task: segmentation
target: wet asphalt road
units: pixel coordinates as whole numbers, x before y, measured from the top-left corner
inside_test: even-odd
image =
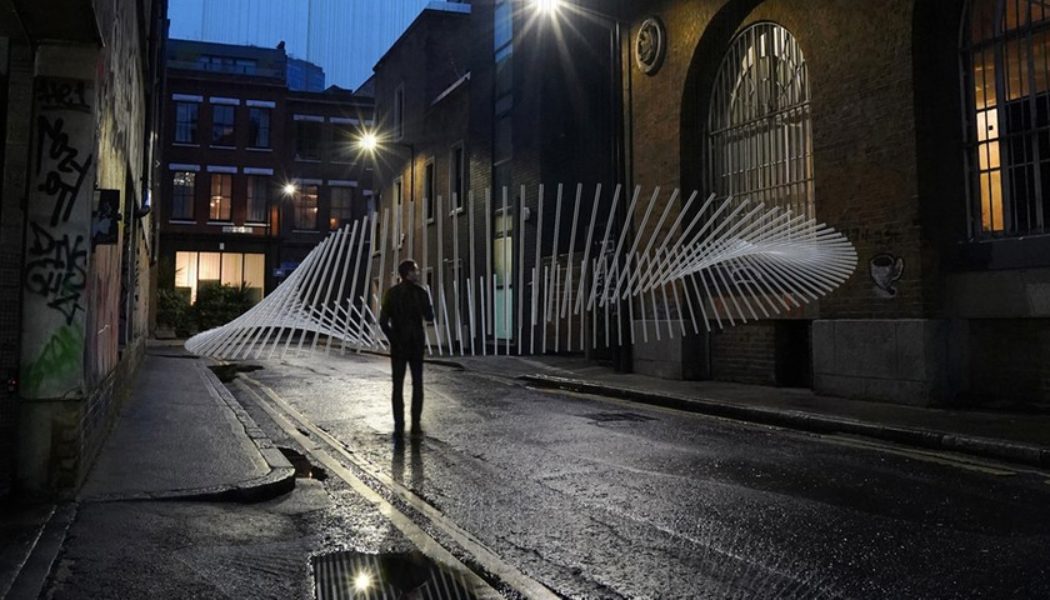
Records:
[[[597,598],[808,597],[887,598],[1050,598],[1050,475],[1030,471],[994,468],[853,439],[813,435],[595,398],[537,391],[491,377],[428,365],[422,444],[397,452],[390,439],[389,366],[380,357],[312,357],[259,363],[265,368],[250,374],[352,450],[404,484],[518,569],[564,596]],[[279,443],[291,443],[259,412],[240,393],[238,397]]]

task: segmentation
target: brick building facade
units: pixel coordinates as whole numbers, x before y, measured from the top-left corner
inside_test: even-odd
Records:
[[[303,62],[288,58],[285,50],[176,40],[169,42],[168,90],[164,115],[165,137],[162,190],[160,289],[177,289],[195,301],[199,286],[214,283],[248,286],[259,299],[283,280],[327,232],[366,214],[371,200],[371,173],[366,171],[352,146],[353,137],[372,120],[372,99],[367,92],[356,93],[333,86],[316,93],[317,82],[293,75],[304,70]],[[297,80],[311,84],[301,90]]]
[[[150,198],[155,195],[153,163],[162,83],[163,44],[166,37],[166,1],[106,1],[70,0],[38,3],[6,2],[0,22],[0,173],[0,302],[5,307],[0,325],[0,368],[5,380],[0,392],[0,497],[51,498],[71,495],[83,480],[127,392],[143,351],[148,319],[150,269],[157,252]]]
[[[791,85],[806,85],[807,97],[800,105],[810,128],[801,150],[816,218],[846,233],[859,252],[859,268],[845,285],[815,304],[779,320],[759,321],[712,334],[703,344],[704,371],[714,378],[770,384],[807,384],[790,373],[808,370],[816,392],[905,403],[954,405],[990,401],[1045,402],[1050,394],[1050,300],[1046,283],[1050,275],[1041,183],[1047,168],[1031,156],[1042,147],[1036,137],[1046,96],[1045,67],[994,49],[1019,44],[1038,45],[1027,56],[1042,56],[1046,42],[1019,42],[1029,31],[1042,32],[1049,18],[1036,3],[879,1],[862,3],[783,0],[666,0],[624,7],[627,25],[625,120],[630,123],[629,172],[634,182],[719,192],[720,106],[713,100],[726,94],[742,107],[753,101],[741,90],[721,90],[720,70],[732,70],[739,78],[764,67],[781,94]],[[653,16],[662,25],[666,52],[658,69],[647,75],[635,60],[644,23]],[[765,131],[737,129],[737,139],[776,139],[768,130],[792,126],[786,119]],[[757,109],[762,122],[773,123],[781,95]],[[1032,82],[1015,74],[1031,66],[1037,74]],[[776,194],[762,199],[775,203],[789,200]],[[678,353],[683,365],[698,356]]]
[[[420,262],[435,295],[440,323],[447,309],[453,350],[470,345],[480,355],[482,347],[534,345],[544,328],[527,324],[533,287],[532,269],[553,265],[549,253],[557,236],[560,255],[569,253],[569,224],[577,182],[584,184],[590,196],[599,182],[609,191],[616,182],[614,123],[615,103],[612,43],[608,28],[581,19],[568,37],[528,4],[515,0],[431,3],[377,64],[374,71],[379,147],[375,156],[379,222],[374,250],[383,250],[383,230],[388,231],[384,253],[372,261],[373,302],[395,281],[397,261],[408,256]],[[486,291],[492,314],[482,315],[481,275],[491,271],[496,277],[495,289]],[[554,219],[558,183],[564,185],[563,219]],[[473,302],[476,322],[489,321],[485,332],[476,324],[472,340],[469,319]],[[505,301],[517,288],[524,291],[520,306]],[[584,69],[566,59],[574,55],[589,57]],[[501,192],[508,189],[506,218]],[[579,217],[585,221],[590,217],[588,204]],[[450,306],[440,306],[440,289]],[[546,187],[542,201],[537,193],[541,183]],[[540,234],[540,213],[547,214]],[[454,303],[461,304],[457,320]]]

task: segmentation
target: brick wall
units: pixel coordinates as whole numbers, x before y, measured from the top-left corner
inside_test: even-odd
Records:
[[[735,326],[713,333],[710,340],[711,346],[711,375],[713,379],[763,385],[776,385],[776,366],[775,361],[776,339],[775,323],[764,321]]]
[[[0,305],[7,308],[0,313],[0,413],[0,470],[0,498],[10,490],[17,437],[16,432],[18,417],[18,395],[9,391],[6,381],[19,373],[22,284],[23,231],[25,219],[23,207],[30,131],[30,121],[25,109],[32,103],[32,54],[28,46],[12,43],[9,56],[0,57],[6,63],[2,68],[7,71],[7,77],[0,76],[0,83],[4,88],[0,93],[0,131],[7,135],[0,137],[5,145],[0,155],[3,160],[0,195]]]

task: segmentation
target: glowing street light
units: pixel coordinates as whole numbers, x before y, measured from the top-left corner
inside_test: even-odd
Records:
[[[297,186],[293,183],[288,183],[283,186],[283,193],[287,196],[294,196],[298,191]]]
[[[365,572],[360,572],[354,579],[354,587],[356,592],[365,592],[371,587],[371,577],[369,573]]]
[[[561,8],[562,0],[531,0],[535,9],[544,14],[553,16]]]
[[[378,147],[379,143],[377,135],[373,132],[365,132],[358,140],[358,147],[363,150],[369,152],[374,152]]]

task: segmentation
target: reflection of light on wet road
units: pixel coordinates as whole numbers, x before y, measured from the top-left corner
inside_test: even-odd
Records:
[[[501,598],[498,593],[407,516],[335,458],[329,450],[357,468],[408,504],[470,555],[485,571],[527,598],[557,599],[556,595],[542,584],[530,578],[495,554],[470,533],[462,529],[442,513],[363,458],[345,449],[344,444],[313,423],[279,396],[274,390],[245,374],[234,383],[249,395],[274,421],[288,435],[294,439],[333,474],[346,482],[361,496],[373,504],[426,556],[437,563],[454,570],[471,581],[475,594],[480,598]]]

